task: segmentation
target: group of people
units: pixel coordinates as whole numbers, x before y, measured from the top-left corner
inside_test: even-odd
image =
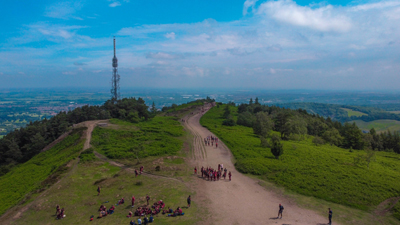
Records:
[[[55,216],[56,214],[56,219],[61,219],[65,217],[65,212],[64,208],[60,208],[60,207],[58,204],[56,207],[56,212]]]
[[[212,181],[217,181],[221,178],[222,179],[223,177],[225,181],[227,174],[227,169],[225,168],[223,168],[223,164],[218,164],[218,168],[217,170],[212,168],[213,167],[208,167],[204,168],[202,165],[201,170],[201,174],[202,178],[207,178],[207,180]],[[231,181],[232,173],[229,171],[228,175],[229,179],[229,181]],[[193,173],[197,174],[197,167],[195,167],[194,170],[195,172]]]
[[[137,225],[148,225],[146,224],[154,222],[154,218],[153,215],[150,215],[149,219],[147,216],[144,216],[143,221],[140,216],[138,219],[138,221]],[[136,225],[135,221],[133,220],[131,220],[130,225]]]
[[[97,218],[101,218],[110,214],[113,214],[115,209],[115,207],[113,204],[107,211],[107,207],[103,205],[101,205],[98,211],[99,211],[99,217]]]
[[[214,141],[215,143],[216,148],[218,148],[218,138],[211,135],[207,136],[205,139],[204,137],[204,142],[206,146],[214,146]]]
[[[142,174],[144,169],[144,166],[141,166],[138,173],[137,169],[135,169],[135,177],[137,177],[137,176]]]
[[[137,216],[154,215],[155,215],[161,212],[161,210],[165,207],[165,203],[161,200],[157,202],[156,202],[150,207],[145,206],[139,207],[136,209],[134,214],[130,211],[127,217]]]

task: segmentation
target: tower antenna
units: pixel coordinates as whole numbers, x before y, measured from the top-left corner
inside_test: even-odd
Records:
[[[111,84],[112,82],[111,95],[111,99],[113,103],[117,102],[120,96],[120,90],[119,84],[120,76],[118,73],[118,60],[116,56],[116,44],[115,35],[113,40],[114,48],[114,56],[112,60],[112,68],[113,66],[112,75],[112,79]]]

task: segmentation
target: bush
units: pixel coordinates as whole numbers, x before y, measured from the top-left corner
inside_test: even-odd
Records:
[[[93,148],[88,148],[90,149],[87,149],[81,153],[79,157],[80,159],[80,163],[83,163],[92,161],[96,159],[96,158],[93,152]]]
[[[222,125],[229,126],[235,126],[236,124],[234,120],[232,119],[227,119],[223,121]]]
[[[317,147],[319,145],[323,145],[324,144],[324,140],[321,138],[317,136],[316,135],[313,139],[312,143],[313,141],[313,145],[314,143]]]
[[[262,160],[254,158],[250,159],[244,159],[238,160],[235,164],[235,166],[239,172],[246,173],[248,173],[258,175],[263,175],[267,173],[268,169],[265,165],[263,160]]]

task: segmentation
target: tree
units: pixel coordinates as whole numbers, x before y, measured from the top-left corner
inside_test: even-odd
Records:
[[[242,126],[252,127],[256,120],[256,117],[251,113],[247,111],[246,111],[242,113],[239,113],[237,121],[238,126],[239,125],[244,125]]]
[[[291,117],[285,124],[281,132],[281,134],[282,138],[287,139],[293,134],[300,135],[300,137],[305,137],[303,136],[307,134],[307,125],[303,118],[302,118],[298,116],[294,116],[296,117]]]
[[[252,105],[253,103],[253,99],[251,98],[250,97],[249,105]]]
[[[258,97],[255,98],[255,103],[256,105],[260,105]]]
[[[258,112],[256,115],[256,119],[253,125],[253,132],[258,135],[262,137],[266,137],[272,128],[273,124],[272,120],[271,119],[266,112]]]
[[[352,147],[354,149],[362,150],[364,147],[363,134],[361,130],[357,127],[355,123],[349,124],[351,123],[345,123],[345,124],[342,129],[343,129],[343,134],[342,136],[344,137],[342,145],[344,146],[342,147],[348,148]]]
[[[224,107],[224,112],[223,116],[225,119],[229,119],[228,118],[231,113],[229,105],[226,105],[225,109]]]
[[[312,141],[316,146],[321,145],[325,144],[324,143],[324,140],[321,138],[317,136],[315,136]]]
[[[339,146],[341,144],[342,140],[343,139],[338,130],[334,128],[330,128],[323,133],[322,137],[326,142],[330,143],[331,147],[333,145]]]
[[[274,134],[271,139],[271,153],[274,155],[276,159],[279,159],[279,155],[280,157],[283,153],[283,145],[281,144],[280,139],[278,135]]]
[[[154,116],[157,112],[157,109],[155,105],[154,101],[153,101],[151,109],[151,112]]]

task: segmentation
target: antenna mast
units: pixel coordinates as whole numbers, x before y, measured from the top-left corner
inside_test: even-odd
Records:
[[[112,74],[112,79],[111,84],[112,82],[111,95],[111,99],[113,103],[117,102],[120,96],[119,84],[120,76],[118,73],[118,60],[116,56],[116,48],[115,35],[113,40],[114,48],[114,56],[112,60],[112,65],[113,69]]]

